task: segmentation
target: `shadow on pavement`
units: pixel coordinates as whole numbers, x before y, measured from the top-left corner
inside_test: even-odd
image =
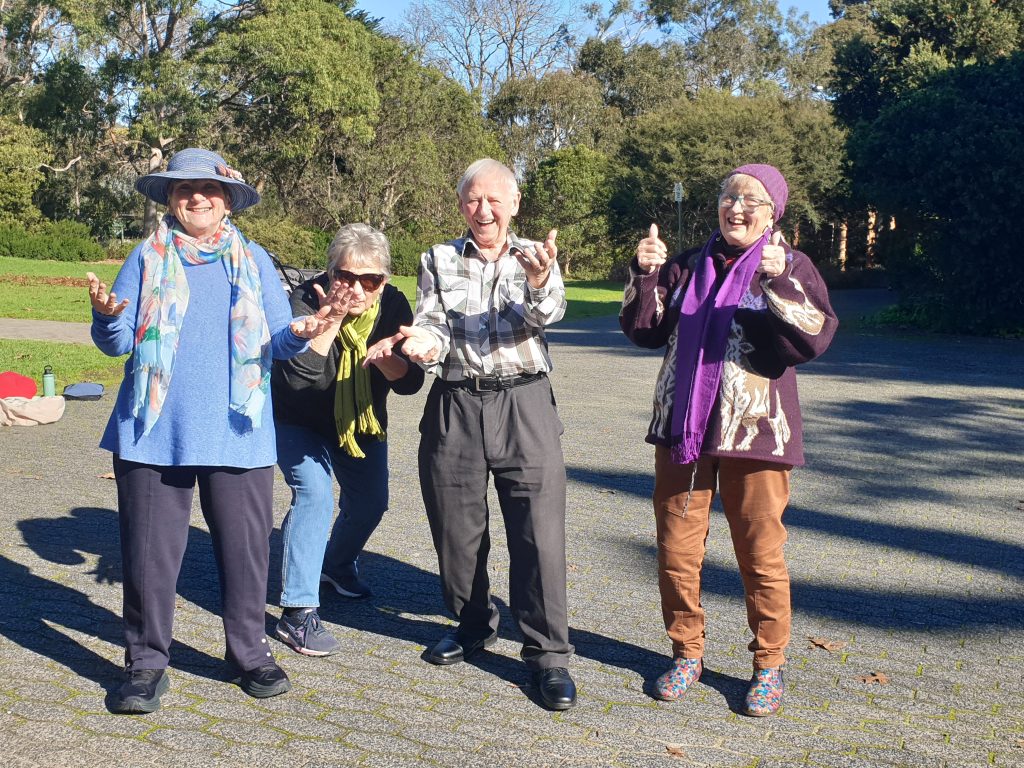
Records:
[[[121,616],[92,602],[88,596],[68,586],[30,574],[24,566],[7,560],[0,563],[0,583],[13,591],[10,614],[25,619],[36,616],[46,629],[43,633],[0,626],[0,630],[23,646],[68,666],[80,675],[101,685],[109,692],[120,686],[120,668],[48,625],[54,623],[123,647]],[[26,544],[41,558],[58,565],[79,566],[95,555],[97,568],[89,572],[97,584],[118,585],[121,581],[118,519],[115,510],[78,506],[66,517],[26,519],[17,523]],[[215,572],[213,552],[208,533],[191,527],[178,585],[178,595],[216,615],[220,613],[217,582],[209,577]],[[233,678],[233,669],[222,659],[215,658],[176,639],[170,649],[171,667],[202,677],[224,681]]]

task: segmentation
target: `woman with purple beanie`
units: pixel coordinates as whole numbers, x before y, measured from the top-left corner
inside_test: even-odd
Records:
[[[790,581],[782,549],[788,535],[781,519],[788,502],[790,469],[803,464],[802,427],[794,366],[812,360],[826,350],[838,325],[823,280],[807,256],[789,247],[775,227],[785,210],[789,190],[781,171],[768,164],[748,164],[732,170],[723,181],[717,207],[719,227],[704,245],[670,256],[654,225],[638,246],[625,291],[620,321],[624,333],[640,348],[667,348],[656,384],[653,417],[646,440],[656,446],[654,503],[657,531],[659,584],[664,622],[673,646],[673,663],[654,683],[654,696],[665,701],[679,699],[702,675],[706,620],[700,597],[702,566],[713,498],[720,493],[744,587],[748,623],[752,632],[753,674],[742,712],[760,717],[776,713],[782,701],[784,652],[791,635]]]

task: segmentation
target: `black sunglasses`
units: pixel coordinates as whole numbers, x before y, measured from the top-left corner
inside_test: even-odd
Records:
[[[386,275],[377,273],[359,274],[359,275],[347,270],[337,268],[332,270],[331,274],[333,279],[343,282],[352,287],[358,280],[364,291],[369,292],[377,290],[386,279]]]

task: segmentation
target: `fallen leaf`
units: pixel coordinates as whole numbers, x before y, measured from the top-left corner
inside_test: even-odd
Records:
[[[108,472],[97,475],[98,478],[103,479],[115,479],[115,474],[112,472]]]
[[[847,643],[843,641],[832,641],[825,638],[808,636],[808,639],[812,645],[826,650],[830,652],[836,651],[846,647]]]
[[[611,489],[602,489],[598,492],[604,494],[616,495],[616,491]]]
[[[1018,739],[1016,743],[1016,747],[1019,748],[1024,749],[1024,740],[1023,740]]]
[[[856,678],[858,681],[867,684],[872,684],[877,683],[881,685],[885,685],[889,683],[889,678],[884,673],[878,672],[873,672],[869,675],[861,675]]]
[[[685,751],[680,744],[666,744],[666,749],[668,754],[673,757],[678,758],[684,758],[687,756]]]
[[[571,572],[575,572],[578,570],[578,566],[573,563],[571,563],[567,565],[567,570]]]

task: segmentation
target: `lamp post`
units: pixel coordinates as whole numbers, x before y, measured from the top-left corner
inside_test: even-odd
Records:
[[[677,209],[677,252],[682,251],[682,211],[683,189],[682,182],[674,182],[674,199]]]

